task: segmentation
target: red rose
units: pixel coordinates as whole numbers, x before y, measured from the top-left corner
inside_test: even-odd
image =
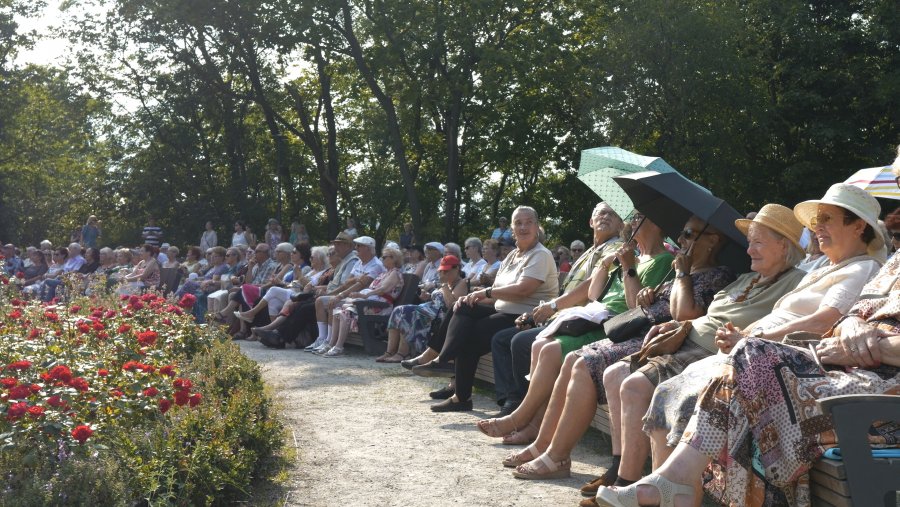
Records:
[[[124,393],[119,389],[115,388],[117,389],[112,389],[110,392],[111,395],[115,397],[119,397],[123,396]]]
[[[44,313],[44,317],[48,320],[54,322],[58,322],[59,318],[59,316],[55,313],[51,311],[47,311]]]
[[[74,388],[79,391],[84,392],[89,391],[89,384],[83,377],[78,377],[71,380],[68,384],[69,386]]]
[[[63,365],[59,365],[52,368],[49,373],[50,378],[55,380],[59,380],[66,383],[72,380],[73,376],[71,370],[67,366]]]
[[[7,416],[7,421],[14,421],[20,418],[27,412],[28,406],[26,402],[18,402],[12,404],[8,407]]]
[[[156,368],[154,366],[146,364],[140,363],[139,364],[139,368],[145,373],[151,373],[155,372]]]
[[[101,310],[94,310],[91,314],[91,318],[94,319],[101,319],[103,316],[103,311]]]
[[[102,322],[98,321],[95,321],[92,326],[93,330],[97,332],[105,330],[105,326]]]
[[[108,310],[104,315],[104,317],[108,319],[111,318],[115,317],[116,313],[116,311],[114,310]]]
[[[26,399],[32,394],[29,386],[23,385],[19,385],[14,387],[9,390],[9,399],[13,400]]]
[[[161,398],[159,401],[159,408],[161,413],[164,414],[168,411],[171,406],[171,401],[165,398]]]
[[[11,301],[11,305],[14,306],[24,306],[25,304],[26,303],[22,300],[18,298],[13,298]]]
[[[80,322],[77,326],[79,331],[84,334],[88,333],[91,331],[91,327],[87,324],[83,322]]]
[[[22,317],[22,312],[18,309],[16,309],[7,315],[8,318],[12,320],[16,320]]]
[[[140,301],[136,301],[138,302],[130,303],[129,306],[130,308],[136,311],[141,309],[144,308],[144,304]]]
[[[190,394],[185,390],[175,391],[174,398],[175,402],[177,406],[182,406],[188,403]]]
[[[156,388],[152,386],[148,388],[143,390],[143,393],[145,397],[152,397],[156,396],[159,392],[157,388]]]
[[[18,384],[18,380],[15,378],[9,377],[4,378],[0,379],[0,385],[1,385],[5,388],[9,389],[14,387]]]
[[[41,331],[37,328],[32,328],[28,336],[28,339],[34,339],[38,337]]]
[[[80,311],[81,310],[81,306],[77,305],[72,305],[69,309],[71,313],[76,313]]]
[[[132,327],[128,324],[122,324],[118,327],[117,332],[121,334],[125,333],[132,329]]]
[[[66,407],[67,403],[58,395],[54,395],[47,399],[47,403],[51,406],[58,408]]]
[[[98,375],[102,377],[105,377],[109,375],[109,371],[107,369],[101,368],[98,371]]]
[[[16,361],[6,366],[7,369],[12,370],[26,370],[30,368],[32,364],[30,361],[24,360],[19,360],[21,361]]]
[[[30,416],[34,418],[38,418],[43,416],[45,411],[44,407],[38,406],[32,406],[27,409],[27,411]]]
[[[179,300],[178,305],[183,308],[187,309],[192,308],[195,303],[196,303],[197,299],[193,294],[187,293]]]
[[[176,375],[175,369],[174,365],[167,365],[160,367],[159,372],[162,375],[172,377]]]
[[[89,426],[85,425],[79,425],[72,430],[71,434],[78,442],[83,444],[85,441],[93,435],[93,430]]]
[[[137,369],[139,364],[141,364],[137,362],[132,360],[130,360],[125,363],[124,363],[122,369],[128,371],[133,371]]]
[[[25,277],[25,273],[21,271],[19,271],[15,273],[16,278],[20,279],[24,279]]]
[[[157,333],[151,330],[148,330],[137,334],[137,341],[143,346],[153,346],[156,342],[158,337]]]
[[[189,403],[190,407],[194,407],[200,404],[200,403],[202,399],[202,395],[199,393],[194,393],[194,394],[190,396]]]
[[[182,378],[178,378],[172,383],[176,389],[184,389],[189,390],[192,386],[192,382],[188,379]]]

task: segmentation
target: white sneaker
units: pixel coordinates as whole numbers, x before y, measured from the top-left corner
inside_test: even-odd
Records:
[[[344,353],[343,348],[335,346],[336,347],[332,347],[329,351],[324,354],[323,353],[323,357],[333,357],[342,356]]]

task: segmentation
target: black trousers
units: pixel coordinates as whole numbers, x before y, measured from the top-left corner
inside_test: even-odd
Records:
[[[428,347],[436,351],[440,352],[443,348],[444,343],[446,339],[448,328],[453,315],[453,311],[451,308],[446,314],[437,327],[430,335],[427,343]]]
[[[283,323],[279,326],[277,330],[279,334],[285,342],[293,342],[301,332],[306,330],[310,337],[318,337],[318,328],[316,324],[315,298],[296,305]]]
[[[514,322],[518,315],[496,312],[492,306],[478,305],[471,306],[462,305],[454,314],[449,323],[446,339],[438,359],[442,364],[455,359],[456,387],[456,395],[462,401],[470,399],[477,365],[481,356],[491,351],[492,338],[497,332],[514,326]]]

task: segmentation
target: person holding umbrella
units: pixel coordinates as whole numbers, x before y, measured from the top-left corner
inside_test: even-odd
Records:
[[[682,323],[668,323],[651,330],[640,357],[633,357],[631,363],[620,363],[607,370],[604,376],[613,422],[613,431],[619,435],[621,460],[614,486],[625,487],[640,479],[641,470],[650,450],[650,440],[644,432],[654,435],[654,463],[660,465],[673,449],[666,442],[677,443],[694,408],[698,394],[719,369],[727,354],[738,341],[749,336],[780,342],[791,332],[810,332],[820,336],[831,328],[838,319],[849,312],[867,281],[877,273],[884,259],[883,240],[876,230],[880,206],[873,197],[857,187],[838,183],[831,187],[822,199],[797,204],[791,216],[784,215],[775,224],[771,205],[765,206],[753,220],[737,220],[736,226],[747,233],[750,244],[751,268],[762,276],[758,280],[770,279],[774,276],[759,253],[772,243],[769,231],[789,222],[799,232],[804,225],[816,233],[821,248],[832,264],[806,274],[795,288],[778,299],[771,311],[748,323],[739,324],[735,321],[746,312],[736,311],[732,319],[723,318],[711,337],[684,333],[685,337],[656,340],[653,335],[670,331]],[[605,505],[620,505],[624,498],[620,490],[604,486],[597,493],[598,503]],[[614,403],[620,411],[613,416]]]
[[[602,372],[608,365],[641,349],[643,332],[616,343],[608,339],[601,339],[567,355],[555,384],[542,421],[535,443],[520,452],[511,454],[504,461],[505,466],[516,467],[514,476],[526,479],[547,479],[568,476],[569,455],[577,442],[590,425],[597,403],[603,404]],[[703,315],[717,293],[736,278],[729,268],[719,265],[716,256],[726,242],[722,233],[694,216],[686,222],[678,239],[682,250],[669,264],[675,267],[677,278],[654,290],[652,286],[641,289],[635,299],[654,323],[664,322],[673,318],[686,319]]]

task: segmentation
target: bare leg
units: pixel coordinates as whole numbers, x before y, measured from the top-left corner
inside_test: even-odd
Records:
[[[269,324],[255,328],[259,330],[272,330],[277,328],[283,321],[288,318],[279,314],[272,320]]]
[[[642,417],[646,414],[655,387],[646,376],[638,372],[628,376],[622,384],[620,393],[621,405],[621,427],[622,459],[619,469],[619,477],[626,480],[633,481],[640,479],[643,468],[650,450],[650,443],[649,439],[642,429],[643,425]]]
[[[242,316],[251,320],[256,316],[259,312],[268,307],[268,302],[265,298],[261,298],[259,302],[255,306],[249,310],[245,312],[240,312]]]
[[[512,426],[510,431],[524,428],[534,419],[537,414],[545,409],[552,392],[561,368],[562,352],[560,344],[554,340],[546,343],[538,349],[540,356],[533,370],[528,390],[521,404],[509,416],[502,418],[500,424],[506,426]],[[536,349],[532,348],[532,357]]]
[[[439,356],[439,352],[429,347],[416,358],[419,365],[420,364],[426,364],[431,361],[435,359]]]
[[[567,401],[567,390],[573,378],[573,373],[575,365],[580,362],[584,363],[573,353],[568,354],[554,385],[552,393],[543,418],[541,422],[538,436],[536,442],[540,450],[545,450],[549,446],[557,427]]]
[[[333,341],[335,347],[342,349],[346,339],[349,335],[350,321],[341,314],[335,314],[333,321],[334,323],[335,337]]]
[[[621,362],[617,362],[605,369],[603,376],[603,385],[606,392],[610,417],[610,433],[612,444],[612,453],[614,456],[622,454],[622,448],[621,437],[622,433],[621,424],[621,419],[622,410],[620,396],[620,392],[621,384],[630,373],[630,369],[628,364]]]
[[[693,498],[683,495],[675,495],[674,500],[675,507],[700,506],[702,499],[702,490],[701,475],[709,460],[706,456],[687,444],[680,443],[666,462],[655,472],[674,483],[694,486],[694,494]],[[642,485],[637,487],[637,500],[642,505],[648,505],[659,504],[660,496],[656,487],[649,485]]]
[[[531,352],[531,360],[529,373],[533,375],[537,366],[540,356],[541,350],[547,345],[551,343],[557,343],[552,339],[537,339],[532,343]]]
[[[572,368],[571,377],[567,385],[563,408],[550,443],[546,452],[553,459],[558,461],[569,457],[576,444],[590,425],[596,411],[597,401],[596,388],[587,366],[583,360],[576,360]]]
[[[650,433],[652,464],[654,471],[661,466],[667,460],[674,450],[675,448],[668,445],[667,440],[667,432],[664,430],[655,430]]]

